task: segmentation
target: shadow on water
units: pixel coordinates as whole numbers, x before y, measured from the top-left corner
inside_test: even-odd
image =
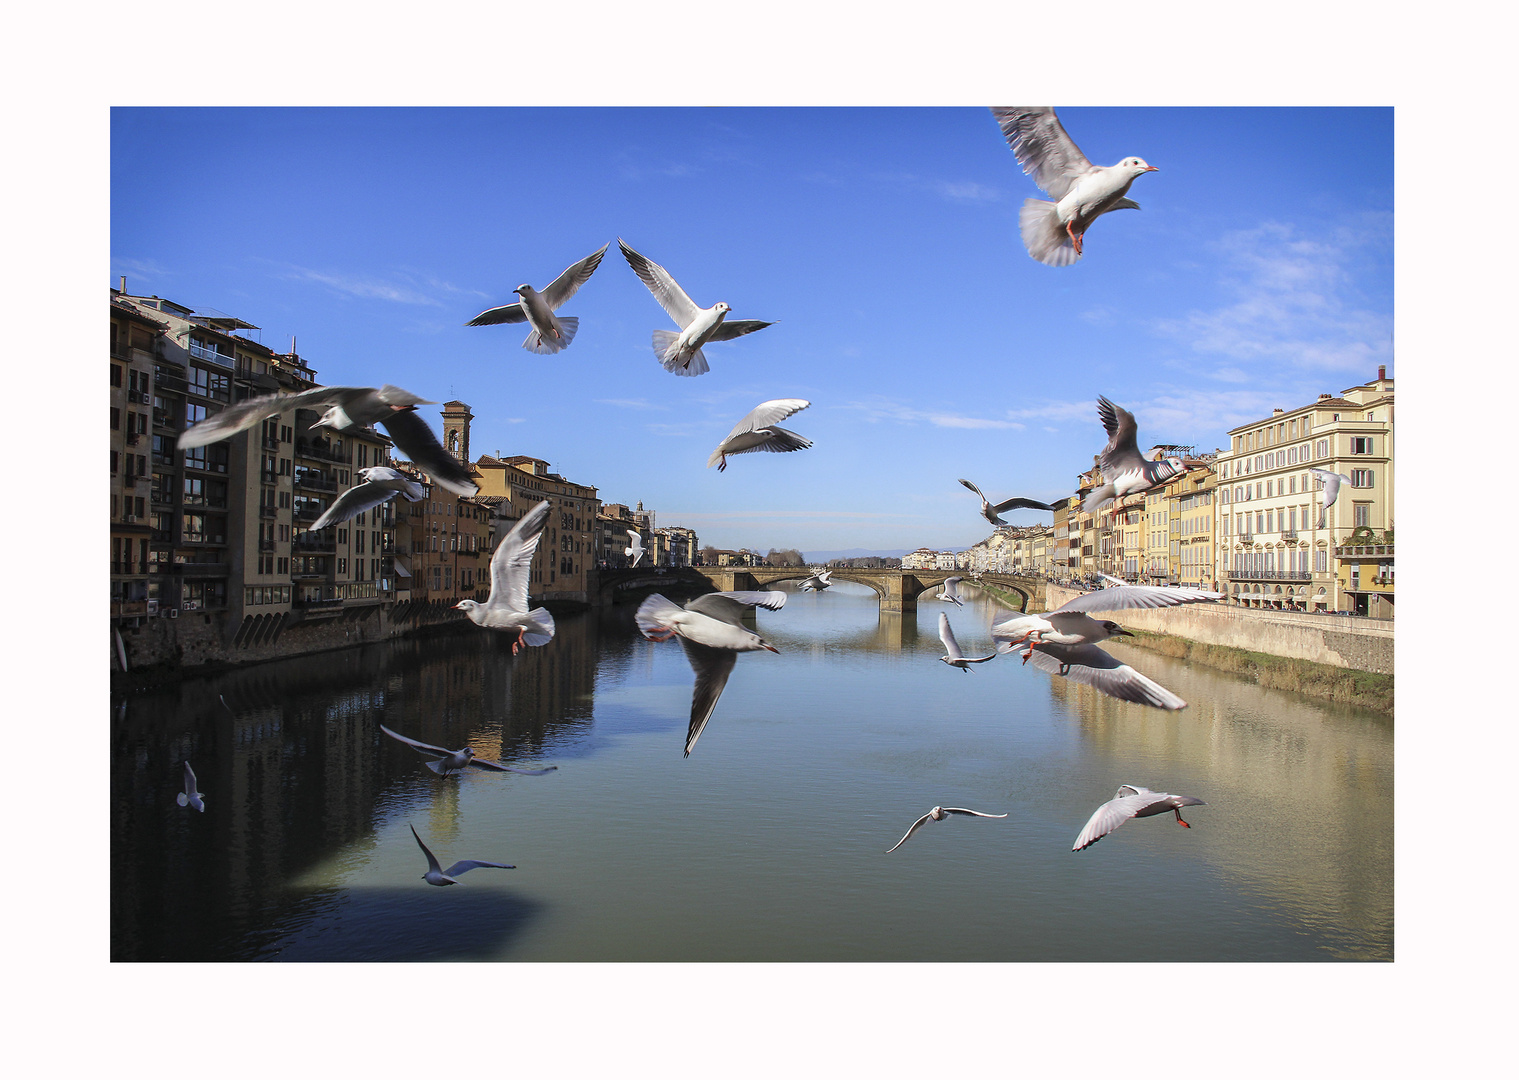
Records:
[[[279,921],[258,936],[264,939],[247,959],[293,962],[350,961],[387,962],[474,961],[500,959],[541,912],[544,905],[503,892],[464,885],[440,888],[418,882],[415,888],[373,887],[321,890],[299,904],[300,911]]]

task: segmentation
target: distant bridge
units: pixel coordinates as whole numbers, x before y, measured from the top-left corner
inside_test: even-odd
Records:
[[[618,594],[646,588],[669,587],[674,581],[693,587],[705,584],[719,591],[757,590],[787,580],[801,581],[812,574],[807,567],[731,567],[646,568],[599,570],[598,596],[602,604],[615,603]],[[833,580],[864,584],[876,592],[883,612],[915,611],[918,598],[925,592],[938,589],[947,578],[957,576],[964,578],[963,588],[975,585],[977,580],[961,570],[926,570],[838,568],[832,571]],[[978,580],[1021,597],[1020,610],[1045,610],[1045,580],[1006,573],[983,573]]]

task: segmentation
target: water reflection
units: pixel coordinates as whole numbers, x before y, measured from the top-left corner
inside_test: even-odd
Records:
[[[782,611],[758,613],[758,627],[782,652],[742,657],[694,754],[682,758],[693,676],[680,647],[643,641],[632,624],[636,603],[560,620],[554,643],[513,656],[501,636],[462,626],[459,632],[290,660],[198,679],[112,703],[112,955],[113,959],[458,960],[1008,960],[1389,959],[1392,954],[1392,728],[1380,715],[1315,702],[1133,647],[1113,651],[1190,701],[1180,714],[1142,708],[1002,659],[964,675],[938,663],[937,602],[904,616],[882,613],[868,589],[844,583],[821,593],[792,593]],[[1188,831],[1145,820],[1076,855],[1068,848],[1091,811],[1125,781],[1204,798]],[[560,765],[544,778],[480,772],[440,779],[414,751],[379,734],[379,726],[500,761]],[[448,890],[428,887],[410,823],[447,862],[460,856],[516,863],[518,870],[475,874]],[[936,803],[1010,814],[972,829],[932,828],[886,858],[904,824]],[[972,590],[951,619],[966,652],[987,647],[998,608]],[[175,805],[185,758],[194,764],[208,808],[202,816]],[[1140,904],[1113,882],[1150,883]]]

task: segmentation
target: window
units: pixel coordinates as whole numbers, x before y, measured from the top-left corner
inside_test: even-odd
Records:
[[[1323,550],[1319,550],[1315,552],[1315,565],[1314,569],[1318,572],[1323,572],[1327,571],[1327,551]]]
[[[1370,488],[1374,486],[1374,479],[1373,470],[1365,469],[1354,469],[1351,473],[1351,486],[1355,488]]]
[[[1351,450],[1352,454],[1373,454],[1373,439],[1370,437],[1355,437],[1351,439],[1352,446]]]
[[[1360,502],[1354,503],[1354,525],[1357,527],[1370,527],[1370,503]]]
[[[121,374],[123,370],[123,366],[116,364],[111,364],[111,380],[110,385],[118,388],[122,385]],[[113,323],[111,331],[115,331],[115,326]]]

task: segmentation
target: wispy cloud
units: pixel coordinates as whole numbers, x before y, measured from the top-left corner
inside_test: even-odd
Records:
[[[1000,201],[1004,196],[1003,190],[973,181],[938,181],[931,184],[931,188],[943,197],[954,201],[979,203]]]
[[[938,410],[916,408],[902,403],[881,399],[873,399],[865,402],[850,402],[841,407],[862,413],[867,421],[876,422],[884,420],[912,426],[925,423],[937,427],[964,429],[1022,429],[1024,425],[1013,420],[972,416]]]
[[[398,271],[387,277],[383,277],[322,270],[290,265],[286,265],[276,273],[284,279],[310,282],[326,286],[340,293],[362,299],[372,299],[404,304],[443,307],[444,303],[424,290],[432,286],[431,281],[419,282],[410,274]]]
[[[112,259],[115,276],[140,274],[151,279],[168,278],[172,279],[174,275],[172,271],[151,259]],[[129,291],[135,288],[129,279],[128,286]],[[118,283],[112,280],[112,286]]]
[[[1355,222],[1307,237],[1294,225],[1273,222],[1228,234],[1211,246],[1222,255],[1226,273],[1219,285],[1232,300],[1216,308],[1194,310],[1179,318],[1156,320],[1152,326],[1159,335],[1181,342],[1199,357],[1228,362],[1220,378],[1231,382],[1238,365],[1279,364],[1303,371],[1365,372],[1392,356],[1392,313],[1370,307],[1362,291],[1362,281],[1385,272],[1379,264],[1390,244],[1390,215],[1372,215]]]
[[[1094,398],[1075,401],[1046,401],[1040,404],[1008,410],[1006,415],[1012,420],[1043,420],[1057,422],[1077,420],[1082,421],[1096,421],[1096,406]]]
[[[640,410],[669,410],[669,405],[653,403],[643,399],[594,399],[595,403],[608,405],[621,408]]]

